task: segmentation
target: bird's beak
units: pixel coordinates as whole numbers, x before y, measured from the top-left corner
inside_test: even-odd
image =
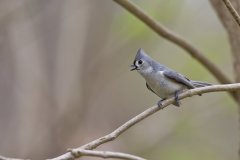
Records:
[[[133,71],[138,69],[137,66],[136,67],[133,63],[130,67],[131,67],[130,71]]]

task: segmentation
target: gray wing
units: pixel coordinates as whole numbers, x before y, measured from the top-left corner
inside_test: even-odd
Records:
[[[146,82],[146,87],[155,94],[157,95],[150,87]]]
[[[164,71],[163,74],[164,76],[174,81],[182,84],[186,86],[190,89],[195,88],[194,86],[189,79],[182,75],[174,71],[170,70],[166,71]]]

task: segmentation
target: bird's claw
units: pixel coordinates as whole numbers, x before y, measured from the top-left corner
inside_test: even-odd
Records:
[[[173,103],[175,106],[180,107],[180,105],[179,96],[178,96],[180,92],[181,91],[176,91],[175,94],[175,98],[174,96],[175,100],[175,103]]]
[[[157,104],[160,109],[162,109],[163,105],[162,102],[166,99],[162,99],[158,101]]]

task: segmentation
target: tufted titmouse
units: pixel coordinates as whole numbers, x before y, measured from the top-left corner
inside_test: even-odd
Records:
[[[161,102],[166,99],[173,96],[175,97],[175,103],[172,103],[176,106],[180,106],[179,100],[178,97],[179,93],[186,89],[192,89],[198,87],[202,87],[211,85],[211,84],[203,82],[190,80],[181,74],[159,63],[150,57],[140,48],[137,52],[133,63],[131,66],[131,71],[136,70],[143,76],[146,81],[146,84],[147,88],[161,98],[162,99],[158,102],[158,106],[161,106],[162,104]]]

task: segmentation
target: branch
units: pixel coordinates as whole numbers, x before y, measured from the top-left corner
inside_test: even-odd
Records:
[[[76,149],[70,150],[70,152],[59,157],[51,159],[52,160],[63,160],[70,159],[71,156],[71,159],[75,159],[79,158],[83,156],[96,157],[105,158],[103,159],[110,158],[117,158],[127,160],[146,160],[146,159],[136,156],[124,153],[118,152],[104,151],[88,150],[77,148],[79,149]]]
[[[26,160],[24,159],[11,158],[5,157],[0,155],[0,160]]]
[[[134,117],[125,123],[109,134],[95,140],[76,149],[77,150],[85,149],[86,150],[91,150],[103,144],[114,140],[120,135],[134,125],[141,121],[160,110],[175,102],[175,98],[173,97],[162,102],[162,107],[157,107],[159,106],[155,105],[147,109],[138,115]],[[235,84],[215,85],[187,90],[180,94],[179,97],[180,100],[189,97],[193,97],[191,96],[212,92],[217,92],[226,91],[230,92],[231,91],[235,91],[240,89],[240,83],[235,83]],[[70,160],[74,159],[71,153],[66,153],[62,155],[51,160]],[[74,157],[74,158],[78,158],[82,155],[79,155],[79,157]]]
[[[174,43],[186,51],[194,58],[202,64],[208,71],[212,73],[215,78],[221,83],[224,84],[228,84],[232,83],[230,79],[213,63],[206,58],[202,52],[196,48],[189,42],[175,33],[171,31],[155,20],[141,9],[133,3],[128,0],[112,0],[114,1],[130,12],[140,20],[154,31],[159,35],[170,41]],[[235,93],[230,93],[234,99],[235,100],[237,100],[237,94]]]
[[[227,8],[232,15],[234,19],[235,19],[239,26],[240,26],[240,17],[237,12],[234,8],[230,1],[228,0],[223,0],[223,1],[225,4]]]

